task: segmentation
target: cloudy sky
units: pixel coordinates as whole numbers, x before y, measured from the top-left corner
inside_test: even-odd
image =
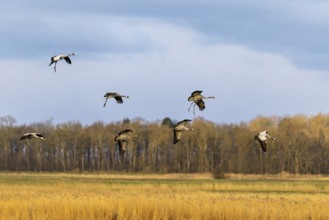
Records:
[[[189,104],[186,98],[195,90],[203,90],[204,95],[216,96],[216,100],[206,100],[206,111],[196,111],[196,115],[217,123],[232,123],[247,122],[260,115],[265,116],[277,115],[282,116],[301,114],[311,115],[328,112],[329,104],[326,97],[329,93],[329,1],[279,0],[260,1],[244,0],[223,1],[219,0],[165,0],[142,0],[138,1],[126,0],[115,1],[109,0],[81,1],[65,0],[48,1],[40,0],[3,0],[0,9],[0,98],[1,102],[0,117],[9,115],[15,118],[18,124],[44,121],[52,118],[55,123],[74,121],[90,124],[99,120],[106,122],[119,121],[126,117],[131,118],[141,117],[148,121],[162,120],[165,116],[177,120],[194,117],[192,112],[187,111]],[[72,65],[67,65],[64,61],[58,62],[56,74],[50,65],[50,56],[75,52],[76,56],[72,57]],[[112,99],[104,109],[104,94],[111,91],[129,95],[131,99],[125,99],[123,105],[118,105]]]

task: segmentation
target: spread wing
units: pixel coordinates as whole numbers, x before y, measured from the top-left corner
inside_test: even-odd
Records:
[[[20,140],[28,139],[31,138],[31,134],[25,134],[21,136]]]
[[[44,138],[44,136],[43,135],[39,133],[35,133],[36,136],[40,138]]]
[[[203,111],[205,108],[205,104],[203,100],[201,99],[196,102],[196,103],[199,108],[200,111]]]
[[[262,149],[263,152],[266,152],[267,150],[267,145],[266,141],[264,141],[258,140]]]
[[[123,102],[123,100],[121,96],[118,96],[114,97],[117,102],[117,103],[122,104]]]
[[[187,125],[191,120],[190,119],[186,119],[177,123],[176,127],[183,126]]]
[[[118,141],[119,148],[119,152],[120,154],[124,154],[126,152],[126,148],[127,144],[126,140],[122,140]]]
[[[199,90],[197,90],[193,92],[192,91],[191,96],[196,96],[201,94],[203,92]]]
[[[180,140],[182,133],[182,131],[178,130],[174,130],[174,138],[173,143],[175,144]]]
[[[66,62],[66,63],[71,64],[72,63],[69,57],[64,57],[64,58]]]
[[[118,133],[120,134],[118,134],[119,136],[124,134],[128,135],[129,133],[133,133],[133,130],[129,129],[125,129],[127,130],[124,130]]]
[[[109,92],[105,94],[104,97],[108,98],[113,97],[118,94],[111,92]]]

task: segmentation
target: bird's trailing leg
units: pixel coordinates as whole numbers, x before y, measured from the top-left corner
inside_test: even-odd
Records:
[[[192,102],[188,109],[189,112],[190,110],[190,109],[194,103],[195,102]]]
[[[55,62],[54,69],[55,73],[56,71],[56,66],[57,62]]]
[[[108,99],[106,98],[105,102],[103,106],[104,107],[105,107]]]

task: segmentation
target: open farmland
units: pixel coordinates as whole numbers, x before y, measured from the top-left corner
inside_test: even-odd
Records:
[[[321,177],[240,176],[232,175],[223,180],[214,180],[208,175],[166,175],[102,174],[29,174],[22,173],[16,174],[2,173],[0,177],[0,219],[329,219],[329,179]]]

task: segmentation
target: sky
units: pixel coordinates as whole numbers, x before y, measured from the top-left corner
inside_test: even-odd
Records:
[[[320,113],[327,114],[329,107],[326,97],[329,92],[329,1],[283,0],[258,1],[254,0],[234,0],[230,1],[214,0],[177,1],[123,0],[119,1],[109,0],[80,1],[66,0],[49,1],[39,0],[4,0],[0,8],[0,98],[1,102],[0,117],[13,116],[19,125],[50,120],[56,123],[78,121],[84,124],[91,124],[97,121],[109,123],[129,118],[140,118],[152,122],[168,117],[174,120],[192,119],[198,117],[217,123],[234,123],[247,122],[259,116],[289,116],[298,114],[313,115]],[[194,90],[202,90],[205,96],[215,96],[216,99],[205,100],[206,108],[203,112],[197,110],[195,115],[187,110],[190,104],[187,99]],[[67,54],[72,52],[76,55],[71,57],[72,65],[68,65],[63,60],[57,63],[57,72],[49,65],[51,57],[58,54]],[[112,99],[103,107],[106,92],[116,92],[131,97],[119,105]]]

